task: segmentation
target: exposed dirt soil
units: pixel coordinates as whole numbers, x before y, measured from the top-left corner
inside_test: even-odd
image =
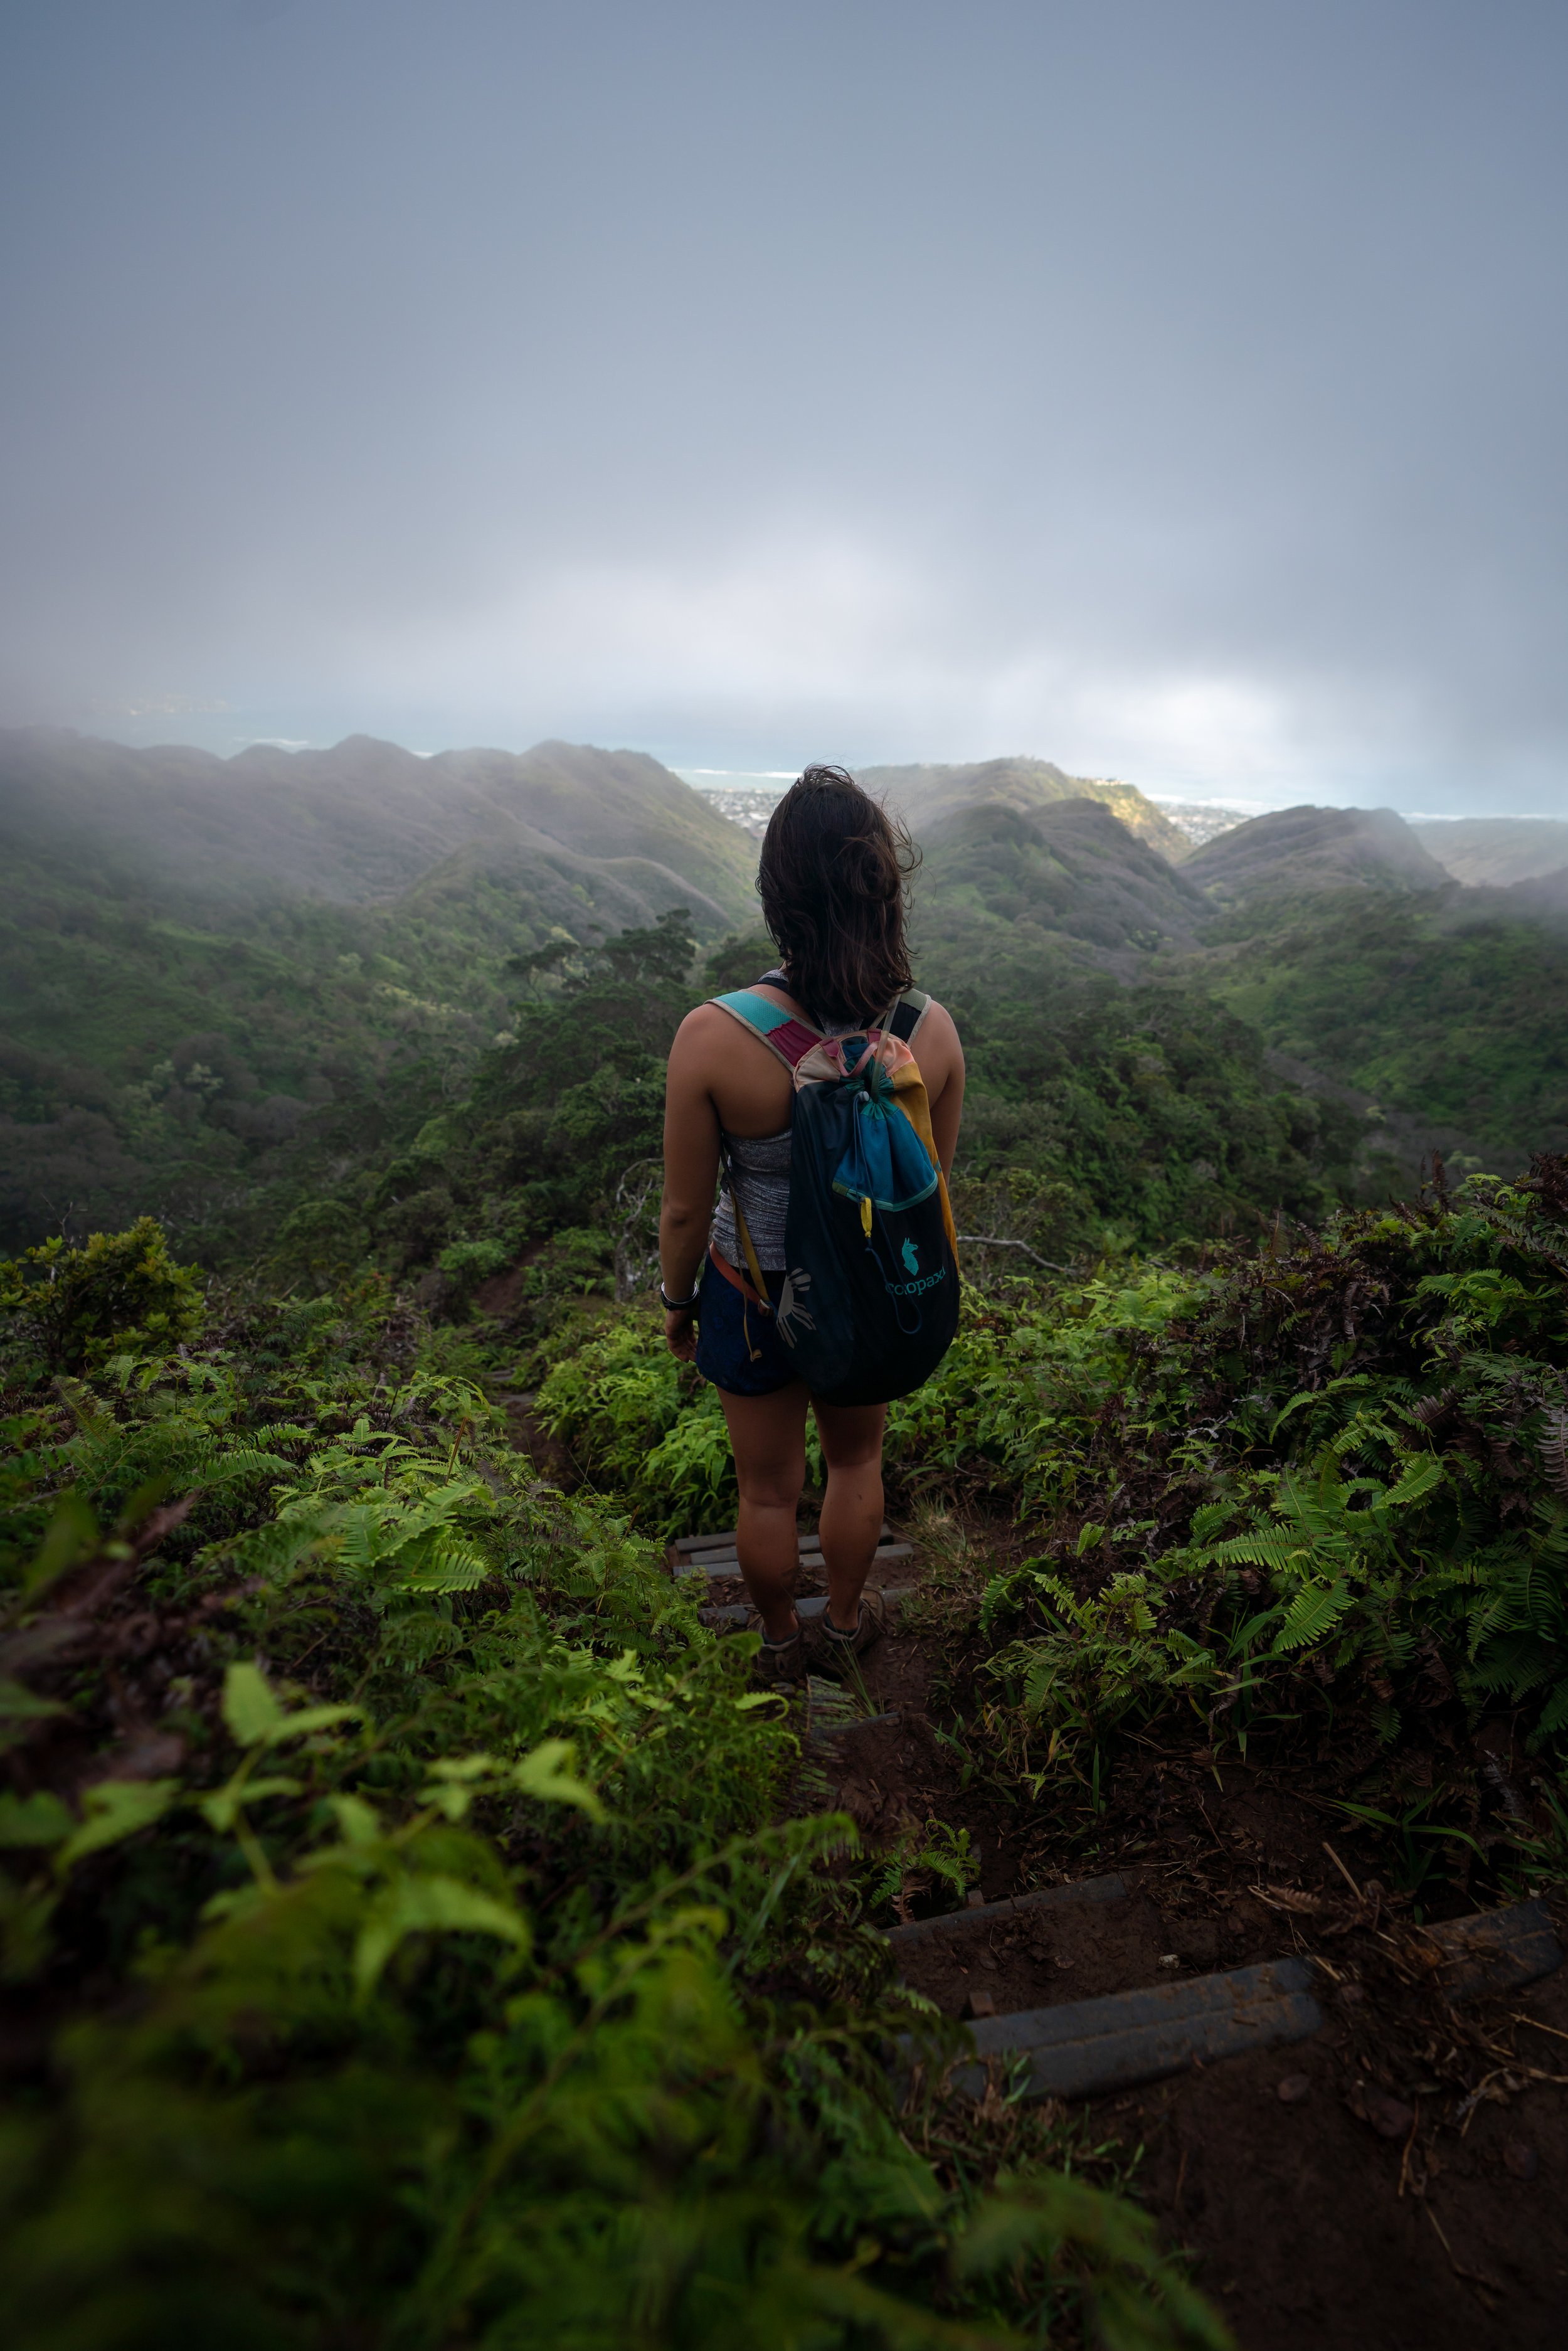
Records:
[[[567,1447],[542,1426],[533,1409],[535,1399],[533,1392],[511,1393],[501,1398],[507,1415],[509,1440],[514,1448],[530,1459],[544,1479],[570,1493],[583,1482],[580,1468]]]
[[[899,1976],[952,2016],[962,2016],[973,1994],[989,1995],[999,2015],[1137,1989],[1203,1970],[1164,1968],[1170,1947],[1158,1905],[1139,1889],[1123,1902],[1073,1906],[963,1927],[899,1947]]]
[[[956,1729],[951,1695],[964,1677],[959,1625],[916,1605],[863,1660],[860,1706],[899,1719],[835,1740],[825,1750],[831,1801],[853,1813],[874,1845],[930,1817],[970,1831],[986,1899],[1116,1871],[1129,1889],[1122,1903],[1061,1905],[898,1945],[900,1974],[954,2017],[979,1992],[1003,2015],[1295,1954],[1313,1962],[1325,2023],[1311,2041],[1224,2061],[1090,2106],[1095,2136],[1118,2138],[1134,2163],[1133,2185],[1249,2351],[1542,2351],[1568,2335],[1568,1967],[1511,1997],[1450,2005],[1409,1896],[1390,1896],[1378,1880],[1381,1849],[1332,1800],[1368,1762],[1351,1741],[1264,1767],[1136,1740],[1099,1811],[1018,1802],[988,1771],[974,1730]],[[1420,1889],[1427,1920],[1489,1906],[1496,1892],[1435,1872]],[[911,1917],[951,1907],[951,1893],[911,1880],[903,1906]],[[919,1586],[919,1556],[889,1564],[874,1580]],[[734,1580],[712,1585],[716,1603],[745,1597]],[[808,1570],[801,1592],[823,1588]]]
[[[1481,2102],[1457,2126],[1441,2094],[1423,2095],[1416,2082],[1385,2105],[1366,2097],[1363,2046],[1344,2011],[1325,2003],[1328,2022],[1312,2042],[1239,2056],[1095,2106],[1109,2131],[1145,2148],[1140,2191],[1170,2241],[1190,2250],[1196,2279],[1226,2314],[1245,2351],[1545,2351],[1563,2343],[1568,2321],[1568,2095],[1561,2085],[1531,2083]],[[1530,2066],[1568,2074],[1568,1969],[1501,2002],[1478,2003],[1465,2018],[1471,2030],[1508,2035]],[[1409,2109],[1410,2124],[1390,2131],[1398,2105]]]
[[[515,1317],[524,1300],[528,1272],[546,1244],[541,1238],[525,1248],[512,1264],[484,1280],[475,1290],[472,1302],[475,1312],[505,1326]]]

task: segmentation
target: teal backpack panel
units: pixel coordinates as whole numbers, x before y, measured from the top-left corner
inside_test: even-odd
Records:
[[[946,1229],[938,1173],[879,1063],[862,1075],[806,1084],[794,1093],[790,1186],[786,1230],[786,1285],[776,1310],[778,1335],[814,1396],[831,1405],[885,1403],[917,1387],[939,1364],[956,1331],[959,1303],[958,1269]],[[718,999],[794,1062],[817,1040],[816,1035],[750,990]],[[842,1058],[852,1069],[864,1040],[848,1040]],[[766,1027],[752,1007],[768,1015]]]

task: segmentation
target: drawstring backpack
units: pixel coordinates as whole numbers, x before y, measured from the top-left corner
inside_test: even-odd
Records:
[[[931,1127],[928,1100],[911,1045],[930,1000],[917,989],[900,996],[880,1026],[844,1039],[827,1038],[749,988],[711,999],[763,1040],[792,1073],[793,1087],[785,1281],[776,1304],[770,1300],[733,1183],[730,1195],[751,1287],[720,1264],[760,1315],[771,1315],[787,1354],[813,1395],[842,1405],[883,1403],[909,1393],[934,1372],[956,1333],[959,1304],[956,1236]]]

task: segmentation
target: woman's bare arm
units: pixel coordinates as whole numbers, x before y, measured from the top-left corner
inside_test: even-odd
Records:
[[[719,1122],[709,1090],[708,1068],[714,1043],[712,1023],[727,1018],[705,1005],[687,1016],[675,1038],[668,1061],[664,1131],[664,1182],[660,1221],[660,1255],[663,1284],[667,1296],[684,1300],[695,1292],[707,1245],[719,1163]],[[666,1314],[666,1336],[673,1352],[686,1359],[695,1353],[693,1320],[690,1311]]]
[[[945,1176],[950,1178],[961,1119],[966,1077],[964,1054],[955,1024],[945,1008],[934,1002],[921,1023],[915,1049],[930,1106],[933,1135]]]

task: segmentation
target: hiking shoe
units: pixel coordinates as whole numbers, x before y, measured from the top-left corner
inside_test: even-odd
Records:
[[[830,1623],[826,1611],[811,1622],[808,1636],[812,1664],[828,1674],[841,1674],[847,1670],[851,1661],[873,1646],[885,1628],[886,1615],[884,1600],[880,1591],[868,1589],[862,1593],[856,1627],[852,1633],[841,1632]]]
[[[764,1635],[760,1614],[753,1609],[747,1619],[747,1630],[762,1635],[760,1647],[753,1662],[753,1677],[762,1687],[770,1688],[803,1681],[807,1672],[806,1646],[804,1633],[799,1623],[793,1635],[780,1644],[770,1643]]]

